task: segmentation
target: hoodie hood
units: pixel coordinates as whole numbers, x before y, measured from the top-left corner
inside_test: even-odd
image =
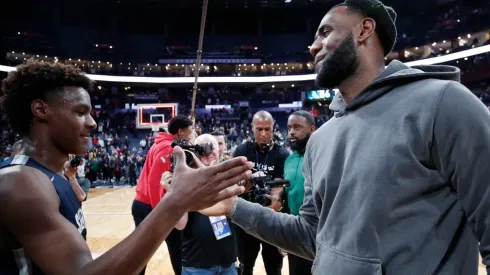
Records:
[[[162,142],[163,141],[172,141],[174,139],[173,135],[167,133],[161,132],[155,137],[155,143],[157,144]]]
[[[370,103],[391,90],[396,87],[421,80],[428,79],[433,79],[448,80],[460,82],[460,69],[454,66],[438,65],[423,65],[410,67],[396,59],[387,66],[385,70],[376,77],[371,84],[366,87],[358,96],[354,98],[350,104],[345,103],[340,92],[336,94],[329,107],[331,111],[338,112],[351,111],[361,107],[366,104]]]

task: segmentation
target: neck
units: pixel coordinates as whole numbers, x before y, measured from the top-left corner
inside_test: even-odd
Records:
[[[39,135],[33,138],[29,137],[23,137],[23,147],[19,154],[28,156],[59,175],[63,175],[63,168],[65,163],[68,159],[68,154],[62,152],[57,149],[55,145],[48,141],[48,137],[44,135]]]
[[[300,154],[304,153],[306,148],[300,148],[302,149],[298,149],[292,150],[295,152],[299,153]]]
[[[359,66],[354,74],[345,80],[339,85],[339,89],[344,101],[348,104],[357,96],[369,85],[370,85],[377,76],[385,69],[384,64],[380,65],[379,64],[375,65],[369,65]],[[363,64],[377,64],[376,63],[366,62]]]

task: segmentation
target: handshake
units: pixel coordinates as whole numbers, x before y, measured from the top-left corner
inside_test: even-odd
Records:
[[[160,183],[163,188],[167,190],[163,200],[169,200],[183,208],[188,212],[202,210],[216,205],[220,202],[233,198],[241,194],[245,191],[245,187],[237,185],[238,183],[251,177],[253,164],[244,157],[237,157],[214,165],[206,166],[193,154],[185,154],[183,149],[179,146],[174,146],[174,153],[172,161],[174,168],[172,173],[168,172],[163,173],[161,179]],[[194,167],[190,167],[187,163],[186,158],[192,155]]]

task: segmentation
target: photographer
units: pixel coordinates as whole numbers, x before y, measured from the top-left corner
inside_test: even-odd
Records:
[[[252,130],[254,137],[254,141],[248,141],[237,147],[234,153],[234,157],[240,156],[244,156],[254,164],[252,177],[257,178],[262,178],[269,175],[273,179],[278,180],[283,179],[284,171],[284,163],[289,154],[287,150],[273,141],[273,127],[274,121],[271,114],[265,111],[259,111],[253,116],[252,125]],[[243,268],[242,275],[252,275],[255,262],[262,243],[262,255],[267,275],[276,275],[281,274],[283,260],[283,256],[277,248],[248,234],[240,228],[237,227],[237,231],[238,257]],[[271,195],[267,201],[266,206],[276,211],[282,210],[282,196],[284,191],[282,187],[280,188],[274,188]],[[246,194],[242,197],[249,201],[255,202],[254,198]],[[250,190],[253,191],[254,187]]]
[[[225,217],[208,217],[197,212],[188,212],[179,221],[175,228],[182,231],[182,275],[205,274],[236,275],[236,250],[235,239],[230,227],[230,221]],[[193,157],[199,159],[203,166],[212,166],[219,162],[219,146],[217,140],[212,135],[204,134],[195,139],[196,146],[202,146]],[[162,177],[161,183],[165,190],[170,187],[170,182],[172,178],[172,173],[166,171]]]
[[[189,140],[193,129],[193,123],[189,118],[179,115],[174,117],[169,121],[167,134],[163,129],[155,138],[155,142],[150,148],[139,179],[136,188],[136,196],[132,206],[132,215],[136,226],[139,226],[141,222],[145,219],[156,206],[165,194],[166,190],[161,187],[160,182],[163,173],[171,170],[171,158],[173,153],[172,142],[179,142],[182,140]],[[165,240],[167,244],[173,269],[176,274],[181,274],[181,235],[179,231],[173,230]],[[144,267],[140,274],[145,274],[145,269]]]
[[[89,192],[84,190],[82,184],[84,184],[83,182],[79,182],[77,178],[78,168],[82,162],[82,158],[80,156],[74,155],[70,155],[69,160],[65,162],[63,170],[64,170],[64,174],[70,183],[73,191],[75,195],[80,202],[82,202],[86,200]],[[90,188],[90,182],[88,187]]]
[[[76,177],[78,182],[78,183],[88,198],[88,196],[91,185],[90,181],[86,178],[86,173],[87,169],[86,165],[87,163],[85,159],[79,156],[75,156],[70,160],[70,164],[72,167],[76,167],[77,171]],[[87,199],[86,197],[85,200]]]

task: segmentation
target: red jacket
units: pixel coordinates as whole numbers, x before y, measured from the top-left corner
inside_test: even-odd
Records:
[[[139,179],[136,188],[136,195],[135,200],[148,204],[155,208],[158,203],[165,193],[165,190],[161,187],[160,182],[162,175],[165,171],[170,171],[170,167],[173,150],[171,146],[173,139],[173,135],[165,133],[159,133],[155,138],[155,144],[150,149],[148,153]]]

